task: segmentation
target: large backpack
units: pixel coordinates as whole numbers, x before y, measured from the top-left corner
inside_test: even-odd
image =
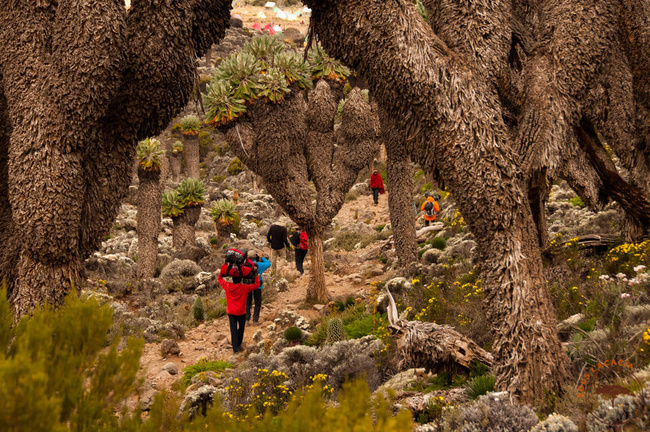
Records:
[[[426,216],[433,216],[435,215],[434,206],[432,201],[427,201],[424,207],[424,212]]]
[[[302,232],[300,234],[300,249],[304,250],[308,250],[308,237],[306,233]]]
[[[225,262],[221,268],[221,272],[222,276],[238,277],[242,278],[242,282],[247,284],[254,283],[255,277],[257,274],[257,267],[247,256],[247,250],[240,251],[233,248],[227,251],[225,255]]]

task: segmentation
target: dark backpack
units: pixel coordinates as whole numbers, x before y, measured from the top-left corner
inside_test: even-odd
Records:
[[[248,284],[254,283],[255,277],[257,274],[257,268],[252,260],[248,259],[246,250],[240,251],[234,248],[228,250],[225,255],[225,262],[221,268],[221,272],[222,276],[238,277],[242,278],[242,282]]]
[[[424,211],[426,216],[434,216],[435,214],[433,202],[429,201],[427,201],[424,207]]]
[[[300,234],[300,249],[304,250],[308,250],[308,237],[306,233],[302,232]]]

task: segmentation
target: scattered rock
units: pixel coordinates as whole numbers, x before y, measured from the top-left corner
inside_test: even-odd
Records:
[[[413,285],[403,277],[398,277],[390,280],[386,283],[386,288],[389,289],[393,296],[401,294],[407,292],[411,291],[413,289]]]
[[[167,372],[171,375],[177,375],[178,373],[178,367],[172,362],[167,362],[162,368],[162,370]]]
[[[177,342],[175,340],[171,339],[165,339],[161,344],[161,352],[163,356],[172,355],[179,355],[180,353],[180,349]]]

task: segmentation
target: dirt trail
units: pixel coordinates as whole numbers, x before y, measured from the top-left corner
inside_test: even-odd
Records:
[[[200,358],[205,357],[211,360],[227,360],[233,362],[240,362],[246,360],[243,355],[234,356],[231,347],[228,317],[224,316],[186,331],[185,339],[177,341],[182,355],[162,358],[160,348],[160,343],[146,344],[141,359],[141,368],[147,382],[152,383],[155,389],[170,388],[173,382],[179,379],[184,367],[195,364]],[[305,301],[311,263],[308,254],[305,263],[305,275],[295,280],[286,292],[278,293],[271,303],[263,304],[259,324],[252,326],[246,326],[244,340],[245,347],[254,344],[252,337],[260,329],[264,338],[269,334],[268,327],[282,310],[292,310],[308,319],[316,317],[319,313],[314,308],[297,310]],[[389,223],[388,205],[386,195],[382,195],[378,206],[373,205],[371,196],[361,196],[357,199],[344,205],[337,217],[342,225],[352,222],[356,213],[358,221],[364,215],[364,220],[370,219],[370,226]],[[335,276],[326,271],[326,283],[332,297],[357,296],[368,292],[370,280],[360,285],[355,285],[350,281]],[[350,261],[352,270],[361,263],[358,251],[342,252]],[[179,374],[173,375],[161,370],[164,364],[171,362],[177,366]],[[285,261],[284,266],[280,268],[279,273],[285,268],[294,268],[294,263]]]

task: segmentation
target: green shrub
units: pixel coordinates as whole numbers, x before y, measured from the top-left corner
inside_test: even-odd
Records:
[[[432,247],[440,250],[444,250],[446,246],[446,238],[442,237],[433,237],[435,238],[431,239],[429,243],[430,243]]]
[[[197,298],[194,303],[193,308],[193,314],[194,318],[197,322],[201,322],[204,321],[205,315],[204,303],[201,297],[197,297]]]
[[[432,190],[432,185],[430,182],[426,182],[422,187],[421,186],[420,193],[423,194],[428,191]]]
[[[376,227],[377,232],[381,232],[385,227],[387,225],[383,224],[381,224]]]
[[[0,430],[10,432],[17,431],[118,430],[119,419],[115,414],[134,390],[143,344],[141,339],[129,338],[125,348],[118,353],[116,340],[109,348],[105,349],[107,334],[112,323],[112,311],[108,305],[99,306],[94,299],[81,300],[74,294],[68,295],[63,306],[56,310],[49,306],[36,310],[32,317],[23,317],[15,327],[5,289],[0,289],[0,393]]]
[[[209,320],[214,320],[226,315],[226,310],[227,312],[226,306],[219,304],[211,308],[209,308],[206,314],[206,320],[211,321]]]
[[[302,340],[302,337],[303,333],[301,329],[297,327],[293,326],[286,329],[284,333],[284,336],[287,341],[292,342],[298,341]]]
[[[352,321],[348,323],[344,326],[345,332],[351,339],[357,339],[369,335],[373,334],[373,328],[375,324],[376,318],[373,317],[373,315],[364,315],[359,319]]]
[[[346,307],[350,307],[355,305],[356,303],[356,301],[354,297],[347,297],[345,303]]]
[[[224,370],[228,368],[233,368],[234,365],[226,361],[217,360],[215,361],[210,361],[203,357],[196,364],[187,367],[183,369],[183,376],[180,381],[184,384],[189,384],[195,375],[201,372],[210,371],[219,372]]]
[[[231,176],[237,175],[237,174],[241,173],[245,169],[243,164],[240,159],[239,160],[236,156],[235,158],[231,160],[227,168],[227,173]]]
[[[470,399],[476,399],[480,396],[494,391],[496,382],[496,377],[491,375],[484,375],[482,376],[478,376],[472,379],[465,384],[465,392],[466,396]]]
[[[578,196],[571,198],[569,201],[572,205],[576,207],[583,208],[585,207],[585,204],[582,199]]]

